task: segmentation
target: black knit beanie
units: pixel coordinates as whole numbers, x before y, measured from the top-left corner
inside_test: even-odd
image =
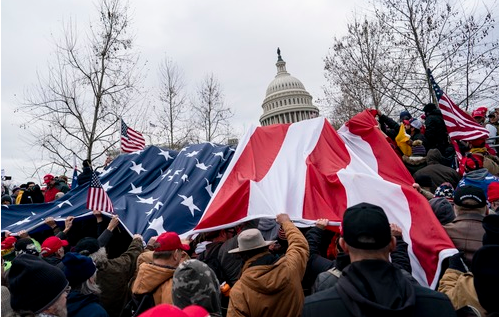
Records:
[[[93,254],[99,250],[99,244],[97,239],[92,237],[85,237],[80,240],[76,245],[74,249],[74,251],[78,253],[82,253],[82,251],[87,251],[83,254],[87,255]]]
[[[37,314],[51,306],[60,296],[68,286],[68,282],[62,270],[31,254],[21,254],[14,259],[8,274],[11,296],[11,306],[14,311],[30,311]]]

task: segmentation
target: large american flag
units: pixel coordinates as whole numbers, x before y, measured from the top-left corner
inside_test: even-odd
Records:
[[[292,124],[282,124],[250,129],[239,143],[233,158],[196,228],[198,232],[206,232],[229,227],[254,218],[275,218],[278,213],[286,212],[294,222],[313,225],[318,218],[328,218],[330,225],[339,226],[346,208],[362,202],[367,202],[381,206],[385,211],[390,222],[397,224],[402,228],[404,240],[408,243],[408,251],[414,277],[423,285],[435,287],[439,277],[441,260],[457,252],[452,242],[435,216],[427,200],[412,187],[414,181],[409,172],[386,141],[375,119],[367,110],[353,118],[337,131],[323,118],[316,118]]]
[[[145,140],[142,134],[128,127],[122,119],[121,121],[121,151],[127,153],[138,151],[144,149],[145,145]]]
[[[88,191],[86,208],[92,210],[98,210],[100,211],[114,213],[113,205],[111,200],[102,186],[100,181],[95,172],[92,172],[92,176],[90,184]]]
[[[433,89],[439,102],[439,107],[442,113],[443,117],[449,136],[453,140],[458,140],[469,141],[479,139],[486,139],[490,136],[488,130],[477,123],[475,121],[470,115],[453,103],[453,101],[443,92],[435,81],[430,69],[427,70],[430,77]]]

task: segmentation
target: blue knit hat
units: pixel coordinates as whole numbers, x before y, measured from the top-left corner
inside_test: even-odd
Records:
[[[65,255],[62,260],[65,266],[64,272],[68,281],[71,286],[78,285],[84,282],[94,275],[96,269],[95,265],[90,257],[78,254],[79,253],[70,252]]]

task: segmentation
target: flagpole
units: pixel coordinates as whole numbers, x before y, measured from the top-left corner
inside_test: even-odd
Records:
[[[119,130],[120,150],[120,155],[122,152],[122,122],[123,124],[122,116],[120,116]]]

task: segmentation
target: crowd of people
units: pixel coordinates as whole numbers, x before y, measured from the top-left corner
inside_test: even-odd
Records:
[[[123,249],[116,248],[111,242],[120,232],[118,216],[108,219],[98,211],[76,230],[73,217],[67,217],[63,229],[50,217],[45,219],[46,233],[36,236],[24,231],[16,233],[4,232],[2,243],[2,316],[241,316],[499,316],[499,305],[492,288],[499,283],[499,214],[495,213],[499,205],[499,164],[494,150],[498,114],[478,107],[471,115],[490,132],[490,138],[459,143],[462,161],[456,165],[454,148],[450,144],[441,113],[434,104],[424,106],[424,122],[403,111],[398,122],[375,110],[370,111],[378,120],[380,128],[415,180],[413,187],[427,199],[436,217],[459,252],[444,260],[436,289],[421,286],[413,277],[408,245],[399,226],[389,222],[385,212],[381,207],[365,202],[345,209],[340,233],[328,226],[328,219],[317,219],[315,227],[297,228],[286,213],[277,215],[276,219],[255,219],[229,228],[198,234],[183,240],[174,232],[165,232],[146,241],[136,233]],[[43,179],[54,194],[62,180],[48,175]],[[27,184],[22,195],[26,195],[31,184]]]

